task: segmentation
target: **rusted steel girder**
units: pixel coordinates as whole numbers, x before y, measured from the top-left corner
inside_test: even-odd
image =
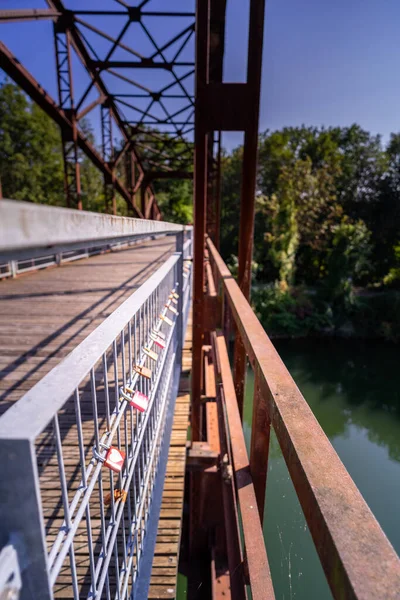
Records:
[[[70,11],[66,10],[61,0],[46,0],[49,7],[60,14],[59,21],[59,26],[64,28],[76,53],[90,77],[100,96],[106,98],[109,106],[110,115],[114,120],[120,131],[125,141],[131,143],[131,151],[133,153],[139,169],[143,175],[144,171],[140,159],[134,150],[134,143],[131,137],[128,127],[122,118],[108,89],[101,77],[99,71],[93,66],[93,61],[88,52],[75,25],[74,17]],[[112,202],[113,212],[116,211],[116,204],[114,191],[117,186],[115,175],[111,167],[111,174],[105,173],[105,191],[109,201],[106,203]],[[128,199],[128,207],[133,209],[137,216],[142,216],[143,213],[134,205],[132,196]]]
[[[208,168],[208,138],[206,124],[206,116],[207,106],[201,103],[202,91],[207,86],[209,74],[209,63],[210,31],[209,27],[210,11],[210,0],[197,0],[196,27],[196,93],[197,103],[195,117],[195,153],[194,176],[194,249],[193,310],[193,344],[192,389],[192,441],[200,441],[202,437],[201,426],[201,406],[200,402],[202,378],[202,348],[204,341],[204,258],[206,223],[207,188]]]
[[[5,9],[0,11],[0,22],[9,22],[37,20],[47,19],[48,20],[55,20],[61,15],[58,11],[51,9]]]
[[[266,411],[270,418],[301,505],[334,598],[380,599],[397,600],[400,587],[400,560],[344,466],[282,361],[247,300],[211,241],[207,240],[210,256],[218,271],[239,333],[243,341],[245,350],[253,369],[259,376],[260,394],[266,404]],[[250,456],[250,469],[254,483],[267,466],[265,458],[253,451],[256,444],[252,443],[252,452]],[[268,420],[263,417],[252,432],[252,436],[256,436],[258,431],[268,426]]]
[[[102,145],[103,159],[108,164],[111,171],[111,177],[107,175],[104,176],[104,184],[105,206],[106,212],[110,212],[110,207],[113,215],[117,214],[115,190],[115,158],[113,138],[112,119],[112,114],[108,102],[104,102],[101,107],[101,123]]]
[[[99,11],[68,11],[61,0],[47,0],[49,7],[61,15],[60,20],[70,34],[73,47],[82,64],[91,78],[92,83],[85,94],[94,86],[102,97],[106,98],[113,118],[123,138],[133,152],[139,173],[143,176],[147,170],[140,156],[140,138],[138,124],[126,121],[121,112],[115,96],[111,93],[102,76],[102,71],[106,71],[121,79],[134,85],[134,90],[140,89],[148,96],[150,104],[140,120],[139,124],[145,124],[144,116],[149,113],[151,105],[155,102],[159,102],[162,109],[166,114],[165,123],[174,127],[174,131],[183,143],[190,149],[185,136],[190,115],[185,121],[179,122],[174,118],[188,108],[187,106],[172,114],[166,109],[162,100],[169,86],[153,92],[142,85],[139,85],[114,69],[119,68],[149,68],[166,69],[173,74],[182,91],[182,96],[187,98],[189,105],[193,105],[193,101],[182,84],[182,80],[187,74],[182,76],[175,73],[174,67],[193,66],[193,62],[185,62],[179,61],[180,52],[184,49],[193,33],[194,28],[193,23],[166,42],[160,46],[143,25],[145,33],[156,50],[151,56],[143,57],[129,47],[122,39],[131,22],[135,21],[141,23],[142,18],[146,16],[194,16],[193,13],[149,11],[144,10],[140,7],[131,7],[124,3],[125,10]],[[81,18],[82,16],[100,14],[120,15],[126,18],[119,35],[114,38]],[[104,60],[94,60],[88,49],[88,43],[79,25],[88,28],[96,34],[112,42],[112,46]],[[114,61],[111,56],[118,47],[141,59],[136,61],[122,60]],[[148,213],[160,215],[151,184],[143,183],[144,187],[149,189],[150,197]],[[172,62],[167,62],[164,51],[177,41],[181,41],[181,45]],[[156,126],[164,121],[152,118],[149,125]],[[141,185],[140,176],[137,181],[138,187]],[[153,60],[157,57],[163,60]],[[154,164],[148,159],[148,164]],[[121,97],[118,102],[123,103]],[[143,193],[147,193],[146,188]]]
[[[249,107],[248,114],[248,121],[245,128],[243,153],[239,236],[238,269],[238,280],[239,286],[246,298],[250,298],[252,266],[254,222],[257,168],[259,113],[261,78],[265,0],[250,0],[250,13],[247,70],[247,83]],[[234,372],[235,388],[241,415],[243,416],[243,410],[246,364],[246,354],[240,336],[236,335],[235,341]]]
[[[73,128],[61,128],[62,140],[62,145],[64,164],[64,186],[67,204],[68,207],[82,209],[80,169],[80,165],[78,157],[78,140],[77,117],[75,108],[72,71],[70,41],[70,35],[57,21],[53,26],[56,61],[57,81],[59,101],[59,107],[68,117]]]
[[[251,474],[245,439],[237,402],[225,338],[222,332],[215,332],[212,337],[218,367],[220,390],[223,394],[223,400],[227,416],[233,464],[233,471],[241,516],[244,545],[244,553],[247,564],[247,572],[253,600],[271,600],[275,598],[269,566],[262,529],[262,522],[257,514],[256,507],[257,503],[255,489]]]
[[[51,97],[13,55],[5,45],[0,41],[0,66],[59,126],[63,130],[68,130],[71,136],[73,135],[73,127],[70,120],[63,110],[60,109],[57,104]],[[90,144],[79,130],[77,130],[77,143],[79,147],[98,169],[104,174],[111,175],[111,171],[95,148]],[[139,218],[143,215],[131,203],[131,196],[128,191],[120,180],[116,177],[115,184],[117,190],[128,204],[132,207],[135,213]]]

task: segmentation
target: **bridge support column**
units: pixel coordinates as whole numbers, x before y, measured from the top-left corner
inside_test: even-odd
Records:
[[[66,28],[66,24],[61,18],[54,26],[54,34],[56,61],[59,102],[59,109],[63,110],[72,125],[72,129],[66,128],[62,128],[62,141],[64,164],[64,185],[66,197],[66,202],[68,207],[82,209],[81,187],[80,174],[80,166],[78,158],[78,140],[77,117],[75,108],[73,87],[72,80],[72,73],[70,39],[70,33]]]
[[[112,113],[109,103],[103,103],[101,107],[102,148],[103,158],[110,168],[112,174],[110,175],[105,174],[104,179],[105,212],[115,215],[117,214],[115,187],[115,181],[114,150],[112,124]]]
[[[200,401],[202,382],[202,350],[204,335],[204,261],[206,222],[208,170],[208,137],[206,123],[206,103],[201,101],[204,96],[203,91],[208,82],[209,58],[209,36],[210,0],[198,0],[196,16],[196,97],[198,101],[195,116],[195,148],[194,181],[194,245],[193,324],[193,355],[192,378],[192,441],[198,441],[202,440],[201,406]]]
[[[254,221],[257,169],[258,135],[263,38],[265,4],[265,0],[250,0],[250,15],[247,72],[247,84],[251,109],[249,113],[245,129],[243,155],[240,217],[239,244],[238,284],[246,298],[250,299],[252,266]],[[243,418],[243,411],[246,365],[246,354],[240,337],[237,333],[235,339],[234,372],[235,389],[241,416]]]
[[[10,543],[14,546],[17,553],[22,580],[21,600],[51,600],[53,596],[48,575],[46,543],[40,494],[38,468],[33,441],[23,437],[22,432],[19,440],[11,436],[9,432],[0,431],[0,480],[2,484],[0,488],[0,548]]]

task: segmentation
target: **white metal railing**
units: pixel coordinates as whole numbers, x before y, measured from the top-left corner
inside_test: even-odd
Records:
[[[192,264],[191,260],[192,230],[180,228],[176,231],[177,249],[153,275],[62,361],[5,413],[0,419],[0,541],[16,537],[19,541],[19,551],[24,557],[21,598],[47,600],[67,582],[74,598],[110,598],[126,599],[135,593],[141,577],[141,561],[146,545],[148,525],[159,518],[152,510],[156,483],[166,459],[171,422],[167,417],[175,401],[180,373],[182,345],[191,299]]]
[[[84,258],[107,251],[120,249],[131,246],[151,237],[163,235],[175,235],[184,231],[191,231],[191,227],[165,222],[114,216],[10,200],[1,200],[0,205],[0,279],[14,277],[19,274]]]

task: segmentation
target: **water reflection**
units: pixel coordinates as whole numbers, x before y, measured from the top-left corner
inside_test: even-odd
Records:
[[[387,344],[338,340],[292,340],[276,342],[277,348],[313,411],[395,548],[400,554],[400,523],[398,517],[398,501],[400,491],[400,348]],[[280,599],[313,599],[324,600],[332,597],[329,590],[277,441],[274,435],[271,441],[266,503],[265,536],[276,595]],[[245,414],[245,438],[250,438],[251,406],[253,380],[250,372],[247,383]]]

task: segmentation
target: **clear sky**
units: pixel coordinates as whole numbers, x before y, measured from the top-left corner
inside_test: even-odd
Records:
[[[373,133],[380,133],[386,141],[391,131],[400,131],[400,0],[266,0],[266,13],[260,129],[275,129],[291,125],[349,125],[356,122]],[[0,24],[0,38],[56,99],[55,73],[51,24],[43,23]],[[246,68],[247,26],[248,0],[228,0],[226,55],[224,70],[225,81],[244,81]],[[171,7],[170,9],[193,8],[193,0],[151,0],[147,8]],[[44,7],[45,3],[38,0],[0,0],[0,8]],[[98,7],[106,0],[76,0],[65,4],[92,8]],[[227,146],[240,141],[240,135],[232,134],[225,138]],[[107,22],[102,21],[101,26],[107,28]]]

